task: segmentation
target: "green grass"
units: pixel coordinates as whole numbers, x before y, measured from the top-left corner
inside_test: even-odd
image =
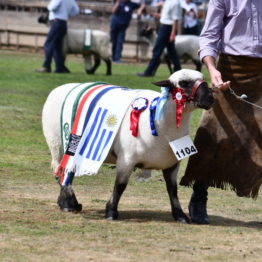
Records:
[[[72,74],[36,74],[33,69],[41,67],[43,55],[0,51],[0,144],[1,148],[0,161],[0,261],[42,261],[95,261],[99,262],[110,261],[132,262],[165,261],[204,261],[241,261],[256,262],[261,260],[262,230],[262,200],[260,195],[257,200],[236,197],[233,192],[214,189],[209,190],[208,210],[212,224],[208,226],[184,225],[173,222],[170,212],[170,206],[164,182],[160,172],[154,172],[151,180],[144,182],[137,182],[133,176],[119,204],[120,220],[111,222],[104,219],[104,207],[111,193],[114,181],[114,169],[103,166],[97,176],[87,176],[74,179],[74,186],[79,202],[83,204],[83,211],[77,214],[60,212],[56,204],[59,188],[50,169],[50,155],[42,133],[41,120],[41,110],[48,94],[52,89],[65,83],[102,81],[135,88],[150,88],[158,90],[151,82],[166,79],[169,74],[165,65],[161,66],[154,78],[138,78],[135,73],[145,69],[145,64],[129,64],[113,65],[113,76],[106,76],[104,63],[95,75],[86,75],[83,68],[83,60],[79,57],[69,56],[67,64]],[[192,190],[189,188],[179,187],[179,195],[183,209],[187,214],[187,206]],[[198,124],[201,111],[194,112],[191,124],[191,135],[193,136]],[[183,161],[179,177],[184,172],[186,161]],[[208,72],[204,71],[206,78]]]

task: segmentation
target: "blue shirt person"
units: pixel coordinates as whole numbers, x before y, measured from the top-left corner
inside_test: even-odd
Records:
[[[113,15],[112,15],[110,27],[110,34],[112,45],[112,60],[117,63],[121,62],[121,58],[122,54],[123,44],[125,40],[126,29],[127,29],[129,25],[132,18],[133,11],[141,6],[139,5],[141,4],[131,2],[130,0],[116,0],[112,10]]]
[[[51,72],[51,67],[52,57],[55,61],[56,70],[55,68],[55,73],[69,73],[69,70],[65,66],[64,61],[65,63],[65,58],[63,54],[63,40],[67,32],[67,21],[69,16],[75,15],[79,13],[79,8],[75,1],[76,0],[51,0],[48,5],[49,16],[49,20],[51,25],[44,45],[45,57],[42,68],[36,70],[36,72],[47,73]]]

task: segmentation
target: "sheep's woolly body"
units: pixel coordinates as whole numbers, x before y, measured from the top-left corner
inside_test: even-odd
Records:
[[[52,90],[48,97],[42,112],[42,118],[43,132],[50,150],[52,159],[51,163],[51,167],[54,172],[57,168],[62,158],[62,144],[60,124],[60,119],[62,107],[62,104],[67,94],[67,93],[77,84],[73,83],[63,85],[63,88],[56,88]]]
[[[199,36],[193,35],[176,35],[175,40],[175,47],[178,57],[182,60],[188,61],[186,60],[191,59],[193,59],[192,60],[196,66],[197,71],[201,71],[202,65],[199,58],[198,54],[199,46]],[[154,45],[157,37],[157,34],[155,30],[149,29],[148,33],[146,30],[141,35],[145,37],[144,38],[149,44],[152,49]],[[162,56],[162,60],[166,54],[165,51]],[[151,58],[151,54],[150,57],[148,58]]]
[[[197,79],[203,79],[203,74],[200,72],[194,70],[188,69],[182,69],[175,73],[170,76],[169,79],[174,85],[176,85],[181,81],[186,79],[190,81],[195,81]]]
[[[189,123],[191,112],[196,108],[195,104],[199,103],[199,107],[207,108],[213,103],[209,99],[211,92],[206,85],[202,85],[196,96],[196,103],[190,103],[186,102],[183,111],[183,116],[179,128],[176,125],[176,104],[170,94],[163,107],[163,113],[160,119],[154,123],[157,130],[158,136],[151,135],[150,120],[150,111],[148,106],[140,115],[138,133],[137,138],[133,136],[130,130],[130,114],[132,110],[131,105],[127,110],[115,137],[105,162],[116,164],[117,171],[114,189],[111,197],[106,206],[106,219],[118,219],[118,204],[121,196],[128,183],[129,178],[132,172],[136,167],[144,169],[159,169],[163,170],[163,175],[165,179],[170,200],[172,214],[175,220],[185,223],[189,223],[189,220],[181,208],[177,195],[177,174],[179,166],[176,158],[169,144],[172,141],[189,134]],[[66,95],[76,84],[68,84],[59,87],[53,90],[48,97],[43,109],[43,113],[42,117],[44,134],[52,156],[52,168],[56,169],[62,157],[61,152],[62,144],[61,139],[60,112]],[[82,206],[78,204],[71,185],[74,174],[70,173],[68,183],[63,184],[64,176],[60,176],[61,191],[58,199],[58,203],[61,209],[67,211],[80,211]],[[166,82],[180,83],[184,85],[192,87],[194,82],[200,78],[202,79],[202,74],[189,70],[182,70],[173,74],[168,81],[162,81],[158,83],[160,85]],[[138,97],[143,97],[148,99],[150,105],[153,100],[161,94],[151,90],[136,90]],[[178,88],[168,90],[172,92]],[[182,83],[183,79],[186,83]]]
[[[106,63],[107,69],[106,74],[111,76],[112,72],[111,68],[110,49],[110,39],[107,33],[100,30],[91,30],[91,43],[90,47],[85,47],[85,34],[86,30],[82,29],[75,29],[69,28],[66,36],[63,42],[63,51],[66,58],[66,54],[82,54],[84,58],[85,71],[89,74],[94,74],[100,63],[102,59]]]
[[[176,127],[176,106],[171,97],[169,97],[164,108],[165,113],[161,120],[156,126],[159,136],[155,136],[151,135],[150,123],[149,108],[143,112],[140,117],[138,137],[132,136],[130,129],[130,115],[132,108],[130,106],[123,120],[110,152],[105,162],[116,164],[123,168],[127,166],[133,167],[138,166],[149,169],[162,169],[170,167],[177,161],[169,145],[169,142],[188,134],[189,127],[190,112],[196,108],[192,105],[188,104],[184,110],[182,121],[179,128]],[[55,89],[51,92],[47,100],[43,109],[43,130],[52,155],[52,169],[56,169],[62,157],[61,150],[61,142],[60,119],[61,108],[66,95],[71,88],[77,84],[66,84]],[[182,80],[191,80],[202,79],[203,75],[195,70],[183,69],[171,75],[169,79],[175,84]],[[161,94],[151,90],[139,90],[139,96],[148,98],[150,104],[153,99]]]
[[[65,40],[64,43],[64,52],[67,53],[84,53],[87,52],[83,50],[84,44],[85,34],[85,30],[83,29],[68,29],[67,35]],[[88,51],[91,51],[101,55],[101,57],[106,58],[108,58],[110,54],[110,47],[109,49],[110,43],[110,39],[107,33],[104,32],[99,30],[92,30],[91,33],[91,49]]]
[[[199,59],[198,53],[199,47],[199,36],[191,35],[177,35],[176,38],[175,43],[175,47],[179,57],[187,56],[191,58],[196,61],[200,60]]]

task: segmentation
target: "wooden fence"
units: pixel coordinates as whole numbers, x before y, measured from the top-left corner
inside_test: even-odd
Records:
[[[43,49],[43,45],[49,28],[46,25],[38,23],[38,17],[43,13],[48,1],[22,0],[0,0],[0,48],[8,48],[17,49],[26,48],[32,51],[37,52]],[[109,33],[109,23],[112,5],[109,1],[94,2],[84,1],[78,1],[78,3],[81,7],[81,14],[78,15],[69,19],[68,26],[72,28],[86,29],[86,28],[102,30]],[[134,59],[138,61],[147,60],[151,54],[151,50],[147,43],[139,36],[138,31],[143,25],[145,22],[136,19],[132,19],[131,23],[126,33],[126,40],[124,45],[123,54],[123,59]],[[90,15],[83,14],[86,9],[93,11]]]
[[[49,28],[46,25],[38,23],[38,18],[46,9],[49,0],[0,0],[0,48],[8,48],[17,49],[26,48],[32,51],[37,52],[43,49],[43,45]],[[98,1],[88,0],[82,0],[77,2],[81,10],[80,14],[69,19],[68,26],[72,28],[87,29],[85,28],[96,29],[109,33],[109,26],[112,4],[112,0],[102,0]],[[139,36],[139,30],[144,26],[148,24],[154,27],[154,20],[144,20],[132,19],[131,23],[126,33],[126,39],[122,54],[124,59],[134,59],[138,61],[147,60],[151,57],[151,48],[145,40]],[[86,15],[87,11],[91,10],[91,14]],[[151,7],[149,11],[153,11]]]

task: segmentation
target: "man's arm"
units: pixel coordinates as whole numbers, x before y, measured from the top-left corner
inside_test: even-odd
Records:
[[[112,13],[115,14],[117,11],[119,7],[120,3],[121,0],[116,0],[116,1],[112,9]]]
[[[221,34],[224,26],[223,21],[225,14],[225,8],[223,0],[210,0],[208,8],[207,16],[205,22],[202,32],[201,32],[199,44],[200,44],[199,56],[202,62],[206,65],[210,75],[211,81],[212,86],[219,87],[222,91],[228,88],[231,81],[223,82],[221,74],[216,67],[216,60],[218,52],[218,44],[221,38]]]
[[[60,5],[62,0],[51,0],[49,4],[48,5],[48,10],[51,11],[55,11]]]
[[[175,41],[176,31],[177,33],[178,20],[174,20],[172,27],[171,34],[170,35],[169,42],[174,42]]]
[[[208,70],[210,75],[211,81],[212,86],[218,87],[219,89],[224,90],[228,89],[229,85],[230,87],[230,81],[224,82],[223,82],[221,74],[216,68],[215,58],[211,56],[205,56],[203,59],[203,61],[207,67]]]
[[[218,54],[218,49],[219,41],[221,40],[221,36],[224,26],[224,21],[225,11],[224,0],[210,0],[208,7],[207,16],[206,15],[205,23],[200,36],[199,41],[200,46],[199,55],[201,61],[206,56],[212,56],[216,58]]]
[[[70,16],[74,16],[78,14],[80,10],[80,9],[76,2],[75,1],[75,0],[74,1],[74,2],[72,6],[71,10],[69,14]]]

